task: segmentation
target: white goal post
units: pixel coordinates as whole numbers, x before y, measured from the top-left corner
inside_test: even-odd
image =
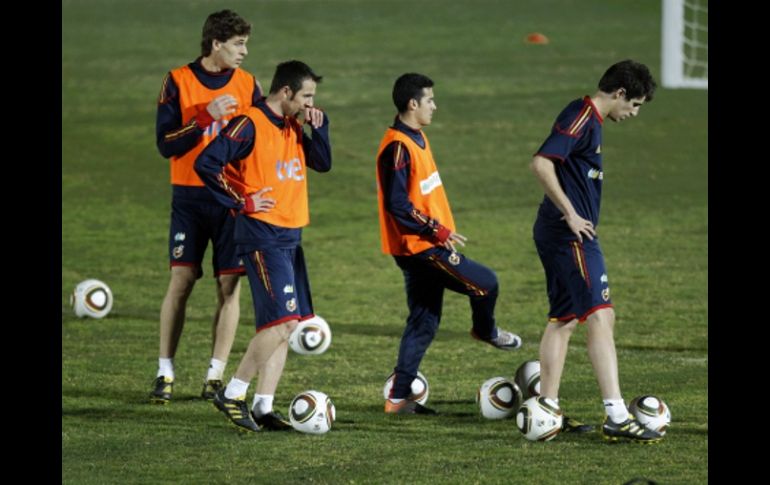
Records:
[[[662,0],[662,48],[661,52],[662,66],[662,86],[669,88],[691,88],[708,89],[708,0]]]

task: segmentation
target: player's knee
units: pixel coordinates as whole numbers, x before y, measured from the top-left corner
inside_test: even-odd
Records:
[[[565,322],[562,328],[563,330],[571,333],[572,332],[576,329],[578,324],[578,320],[576,319],[572,319],[571,321]]]
[[[568,321],[561,321],[551,322],[550,325],[554,325],[558,331],[572,334],[577,327],[578,323],[578,319],[573,319]]]
[[[603,308],[597,311],[590,315],[587,319],[587,323],[592,327],[604,327],[610,329],[614,328],[615,320],[615,314],[614,309],[610,307],[611,308]]]
[[[595,316],[597,319],[610,325],[614,325],[615,321],[615,313],[612,307],[603,308],[595,312],[592,316]]]
[[[283,325],[285,328],[285,339],[288,340],[291,333],[295,330],[299,323],[299,321],[297,320],[292,320]]]
[[[279,339],[283,340],[288,341],[291,334],[296,328],[298,324],[298,320],[291,320],[278,325],[274,326],[267,329],[259,333],[268,333],[273,335],[277,335]]]
[[[289,337],[297,325],[297,320],[291,320],[293,321],[286,322],[263,329],[258,329],[255,338],[260,346],[270,345],[272,350],[274,345],[278,344],[283,341],[288,341]]]
[[[218,278],[218,291],[221,299],[224,300],[235,299],[239,298],[240,283],[240,279],[239,275],[220,275]]]
[[[487,293],[497,295],[499,288],[499,284],[498,279],[496,274],[493,270],[489,269],[488,270],[479,281],[480,285],[484,288]]]
[[[171,270],[171,277],[168,290],[170,294],[178,296],[184,296],[190,294],[197,280],[195,268],[184,266],[174,266]]]

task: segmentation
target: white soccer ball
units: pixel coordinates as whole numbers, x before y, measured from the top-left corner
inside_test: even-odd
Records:
[[[525,401],[516,413],[516,425],[527,440],[534,441],[548,441],[554,438],[562,430],[563,416],[562,411],[556,402],[549,398],[538,396],[533,396]]]
[[[309,390],[301,393],[294,397],[289,407],[289,417],[292,427],[299,432],[311,434],[323,434],[329,431],[336,418],[336,408],[328,396],[322,392],[313,390]]]
[[[292,333],[289,338],[289,344],[292,350],[299,354],[306,355],[319,355],[325,352],[328,348],[332,339],[332,334],[328,323],[318,315],[315,316],[298,324]]]
[[[668,426],[671,420],[671,416],[669,408],[663,400],[653,395],[643,395],[635,398],[631,401],[628,407],[629,412],[634,415],[639,422],[647,428],[658,432],[662,435],[665,435]]]
[[[509,379],[502,377],[494,377],[484,382],[477,392],[476,401],[479,406],[481,415],[488,419],[502,419],[510,417],[517,410],[522,398],[521,392],[517,385]]]
[[[99,319],[105,317],[111,310],[113,303],[113,296],[109,287],[102,281],[95,279],[89,279],[79,283],[70,296],[70,303],[75,313],[79,317],[89,317]]]
[[[416,378],[411,382],[411,393],[408,399],[416,402],[419,404],[423,405],[427,402],[429,394],[429,385],[426,377],[418,370]],[[390,397],[390,393],[393,385],[393,381],[395,376],[395,372],[389,375],[383,389],[383,396],[386,400]]]
[[[534,396],[540,396],[540,364],[539,360],[530,360],[532,361],[527,361],[520,365],[515,374],[514,382],[517,384],[521,391],[524,399],[528,399]]]

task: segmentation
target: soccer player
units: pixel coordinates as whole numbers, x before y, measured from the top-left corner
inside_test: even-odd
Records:
[[[472,313],[472,337],[504,350],[518,349],[522,344],[518,335],[497,328],[494,313],[498,292],[498,279],[493,271],[459,253],[456,246],[465,246],[466,237],[456,232],[452,213],[431,151],[430,144],[422,128],[431,124],[433,113],[437,108],[434,100],[433,81],[423,74],[407,73],[396,79],[392,95],[398,113],[392,126],[387,129],[379,147],[376,164],[380,229],[382,251],[393,256],[397,265],[403,271],[409,313],[401,340],[393,385],[389,398],[385,402],[385,412],[393,414],[435,414],[435,411],[409,399],[411,383],[416,376],[421,361],[436,333],[441,319],[444,289],[448,289],[469,296]]]
[[[164,404],[171,401],[175,375],[173,362],[185,321],[186,302],[196,282],[203,275],[202,263],[208,240],[213,244],[213,273],[217,280],[218,303],[213,322],[211,360],[203,386],[202,398],[210,400],[216,390],[222,387],[222,376],[235,336],[239,315],[239,278],[245,271],[235,254],[231,235],[233,218],[211,195],[193,169],[195,158],[230,120],[262,97],[260,85],[254,77],[239,67],[247,54],[246,45],[252,26],[235,12],[224,10],[212,14],[206,19],[202,32],[201,57],[188,64],[170,71],[165,77],[158,102],[156,126],[157,147],[163,156],[170,159],[171,181],[173,193],[169,238],[170,282],[161,308],[159,366],[150,396],[150,402]]]
[[[549,320],[540,343],[541,395],[558,401],[559,386],[570,338],[578,323],[586,324],[588,353],[596,376],[607,415],[602,428],[603,436],[612,441],[622,438],[642,442],[656,442],[662,437],[657,432],[646,429],[629,414],[621,395],[613,330],[615,318],[605,264],[597,233],[603,177],[602,153],[602,126],[605,119],[617,122],[636,116],[644,103],[652,100],[656,84],[647,67],[630,59],[612,65],[599,80],[597,93],[570,102],[558,116],[548,137],[534,156],[530,166],[545,192],[533,230],[534,241],[545,272],[548,298],[550,303]]]
[[[245,263],[256,315],[256,335],[252,338],[236,372],[226,387],[216,392],[213,403],[242,431],[289,430],[291,425],[273,408],[274,395],[286,361],[289,336],[298,323],[314,316],[310,289],[301,242],[302,228],[309,223],[307,184],[307,166],[319,172],[329,172],[332,164],[328,116],[314,105],[317,84],[323,79],[301,61],[288,61],[278,65],[267,97],[233,120],[225,129],[196,159],[195,169],[213,195],[224,207],[238,212],[235,222],[234,237],[237,253]],[[252,408],[249,412],[245,399],[250,382],[258,373],[258,378]],[[307,135],[298,119],[299,114],[310,127],[311,136]]]

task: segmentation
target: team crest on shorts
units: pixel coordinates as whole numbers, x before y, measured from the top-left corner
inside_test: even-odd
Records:
[[[459,264],[460,262],[460,257],[456,252],[452,252],[448,258],[448,262],[453,265],[455,266]]]
[[[604,301],[608,301],[610,297],[610,289],[608,288],[606,288],[602,290],[601,295]]]
[[[173,248],[173,256],[176,260],[177,259],[181,258],[184,252],[184,245],[180,245]]]
[[[286,302],[286,306],[287,310],[291,312],[295,311],[297,307],[296,298],[292,298]]]

